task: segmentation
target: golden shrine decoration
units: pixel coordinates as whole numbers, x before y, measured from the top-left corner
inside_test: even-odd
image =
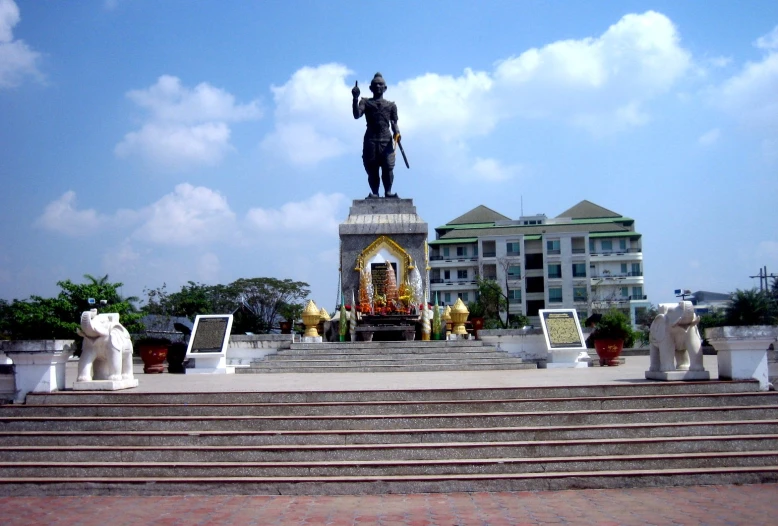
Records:
[[[402,271],[402,278],[404,281],[410,270],[414,269],[411,256],[398,244],[393,240],[387,236],[381,235],[369,245],[357,256],[355,270],[361,272],[369,261],[373,258],[383,249],[384,249],[397,259],[400,263]],[[395,277],[399,280],[400,276]]]

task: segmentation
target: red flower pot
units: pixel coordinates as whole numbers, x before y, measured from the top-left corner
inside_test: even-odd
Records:
[[[619,365],[618,359],[623,349],[624,340],[613,340],[599,339],[594,341],[596,351],[600,359],[600,365],[617,366]]]
[[[167,344],[143,344],[140,349],[140,354],[144,364],[144,373],[148,374],[163,373],[164,371],[164,363],[167,357]]]

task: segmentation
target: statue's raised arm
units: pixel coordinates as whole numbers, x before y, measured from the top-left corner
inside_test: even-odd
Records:
[[[396,198],[397,194],[391,192],[393,181],[393,171],[395,163],[395,148],[393,139],[400,140],[400,132],[397,124],[398,118],[397,107],[395,103],[384,99],[383,95],[387,88],[385,81],[380,73],[376,73],[371,82],[370,89],[373,95],[370,99],[364,98],[359,99],[360,91],[357,82],[352,90],[352,109],[354,118],[358,119],[364,114],[366,121],[366,131],[364,136],[362,157],[364,167],[367,173],[371,192],[368,198],[378,198],[380,183],[383,183],[386,198]]]

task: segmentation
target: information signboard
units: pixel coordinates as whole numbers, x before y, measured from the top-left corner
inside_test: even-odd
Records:
[[[203,354],[226,353],[226,349],[228,344],[233,319],[233,315],[197,315],[193,328],[188,349],[186,354]]]
[[[585,341],[575,309],[544,309],[539,311],[542,326],[548,350],[561,349],[586,349]]]

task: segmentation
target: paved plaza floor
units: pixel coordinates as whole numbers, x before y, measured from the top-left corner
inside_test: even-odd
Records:
[[[44,524],[114,526],[147,524],[172,525],[387,525],[484,526],[544,524],[581,525],[757,525],[778,524],[778,485],[706,486],[564,491],[420,494],[404,495],[289,496],[54,497],[0,497],[0,523],[7,526]],[[135,367],[141,385],[134,392],[176,392],[358,390],[497,387],[629,383],[643,383],[648,356],[632,356],[620,367],[502,371],[404,373],[205,375],[142,374],[142,367]],[[716,356],[705,356],[705,367],[717,379]],[[67,367],[67,386],[75,380],[75,363]]]

